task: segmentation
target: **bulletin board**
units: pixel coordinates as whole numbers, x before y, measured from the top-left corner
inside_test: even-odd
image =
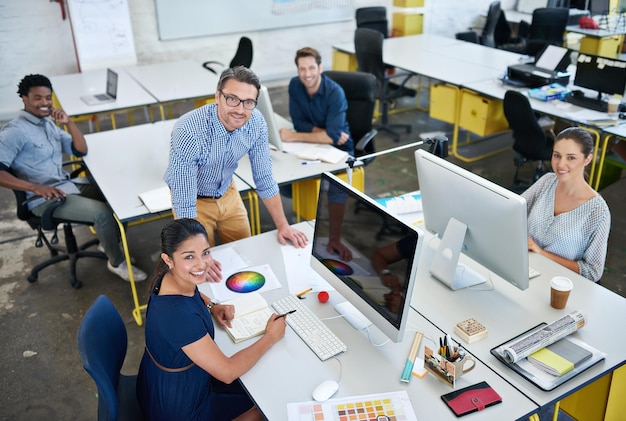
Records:
[[[244,33],[252,31],[292,27],[349,20],[353,19],[355,11],[355,0],[155,0],[159,36],[161,40],[169,40],[198,37],[232,33]]]
[[[128,0],[67,0],[68,10],[79,70],[83,71],[121,65],[135,64],[137,60],[128,4]]]

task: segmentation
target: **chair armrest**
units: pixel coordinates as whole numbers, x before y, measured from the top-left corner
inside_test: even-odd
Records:
[[[201,64],[206,69],[217,75],[217,71],[210,65],[216,64],[222,67],[224,67],[226,66],[222,63],[218,61],[208,61]]]
[[[42,229],[47,230],[51,230],[55,229],[57,224],[54,220],[54,213],[56,209],[60,206],[65,203],[66,199],[65,197],[61,197],[59,200],[49,199],[54,201],[48,206],[47,206],[40,218],[41,224]],[[35,195],[26,200],[21,203],[22,206],[24,206],[29,202],[42,197],[38,195]]]
[[[355,151],[364,151],[367,146],[372,139],[379,133],[376,129],[372,129],[363,136],[359,140],[355,146]]]
[[[89,171],[84,161],[80,160],[73,160],[71,161],[66,161],[62,163],[62,167],[73,165],[71,166],[75,166],[79,167],[75,169],[69,174],[71,180],[77,177],[80,173]]]

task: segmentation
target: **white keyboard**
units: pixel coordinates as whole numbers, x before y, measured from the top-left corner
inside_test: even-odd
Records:
[[[340,353],[346,352],[347,347],[333,332],[294,295],[289,295],[272,304],[275,311],[281,314],[294,310],[296,311],[286,316],[286,322],[294,331],[310,348],[322,361],[324,361]]]
[[[535,269],[531,267],[529,267],[529,279],[532,279],[541,275],[541,273]]]

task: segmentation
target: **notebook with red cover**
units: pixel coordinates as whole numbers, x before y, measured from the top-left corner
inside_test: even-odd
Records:
[[[483,380],[482,382],[442,395],[441,398],[454,413],[458,417],[471,413],[483,410],[488,407],[502,402],[501,396]]]

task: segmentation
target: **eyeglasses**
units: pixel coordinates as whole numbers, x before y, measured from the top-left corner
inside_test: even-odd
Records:
[[[247,110],[252,110],[257,106],[257,101],[250,99],[242,100],[236,97],[227,95],[220,90],[220,92],[224,98],[226,103],[230,107],[237,107],[241,104],[243,104],[243,108]]]

